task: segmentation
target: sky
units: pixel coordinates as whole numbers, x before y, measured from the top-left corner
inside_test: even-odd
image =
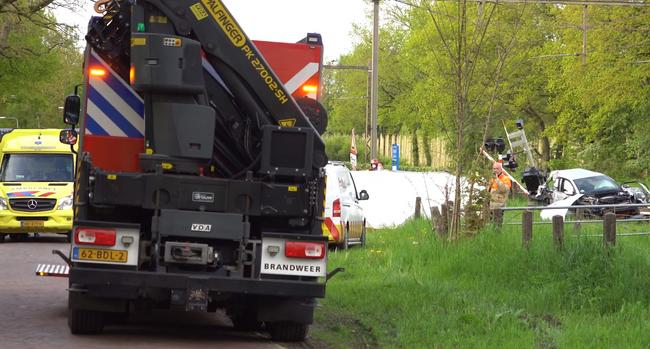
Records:
[[[369,15],[373,6],[364,0],[222,0],[249,37],[254,40],[278,41],[283,42],[295,42],[305,37],[308,32],[321,33],[325,49],[325,61],[329,62],[350,51],[354,43],[351,38],[353,23],[370,26]],[[92,1],[86,0],[86,5],[80,13],[73,13],[63,10],[54,12],[58,19],[65,23],[79,26],[83,37],[86,32],[87,23],[90,16],[94,14]]]

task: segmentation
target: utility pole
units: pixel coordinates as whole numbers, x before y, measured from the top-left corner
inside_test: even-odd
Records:
[[[582,54],[582,66],[586,65],[587,61],[587,41],[588,19],[588,5],[584,5],[583,8],[583,27],[582,25],[583,33]]]
[[[379,25],[379,0],[373,0],[374,9],[373,16],[372,64],[371,68],[372,72],[371,95],[371,108],[370,112],[371,118],[371,159],[377,159],[377,140],[378,118],[378,71]]]
[[[371,106],[372,74],[372,70],[370,67],[371,61],[368,66],[346,65],[335,65],[331,64],[322,66],[324,69],[341,70],[351,70],[362,71],[367,74],[367,83],[366,96],[362,97],[349,97],[352,98],[366,98],[365,109],[365,113],[364,120],[365,118],[364,137],[365,157],[364,161],[368,163],[370,162],[369,154],[368,150],[369,146],[368,140],[369,128],[370,112]]]

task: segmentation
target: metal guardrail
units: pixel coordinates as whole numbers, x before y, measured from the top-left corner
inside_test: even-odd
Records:
[[[569,220],[563,222],[566,224],[602,224],[604,220]],[[650,218],[640,219],[625,218],[627,219],[617,220],[617,223],[628,222],[650,222]],[[533,225],[549,225],[553,223],[550,221],[545,221],[541,222],[533,222]],[[508,223],[504,223],[504,225],[520,225],[520,222],[510,222]]]
[[[650,207],[650,203],[646,203],[644,204],[623,204],[601,205],[585,205],[563,206],[539,206],[517,207],[507,207],[499,209],[505,211],[524,211],[528,210],[532,211],[562,209],[579,209],[602,208],[619,208],[642,207]]]
[[[639,208],[650,207],[650,203],[641,203],[637,204],[584,205],[558,206],[543,206],[509,207],[493,210],[493,222],[496,226],[509,225],[520,225],[522,230],[522,243],[525,248],[529,247],[532,240],[534,225],[552,225],[552,231],[554,244],[559,249],[564,248],[565,224],[572,224],[574,233],[568,236],[603,237],[604,247],[616,245],[616,237],[650,236],[650,232],[639,231],[617,232],[617,226],[623,223],[642,222],[650,222],[650,218],[646,215],[641,217],[637,215],[626,218],[617,217],[616,209]],[[552,217],[552,221],[535,221],[533,211],[556,210],[570,210],[575,211],[575,218],[565,221],[565,215],[556,215]],[[602,234],[581,234],[582,224],[602,224]],[[503,222],[506,212],[517,212],[521,212],[521,222]],[[593,214],[589,214],[589,209],[601,209],[605,212],[601,219],[594,219]],[[513,218],[513,214],[509,214],[508,218]]]

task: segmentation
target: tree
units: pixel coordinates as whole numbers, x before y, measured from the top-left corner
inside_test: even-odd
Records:
[[[0,57],[14,57],[21,54],[21,47],[24,51],[28,48],[13,45],[9,45],[9,39],[11,32],[27,23],[36,27],[45,29],[52,32],[64,32],[69,33],[75,29],[68,25],[57,22],[56,18],[47,11],[62,8],[73,10],[78,8],[79,4],[79,0],[0,0]],[[56,42],[50,42],[51,45],[56,45]]]
[[[20,127],[37,127],[39,123],[43,127],[54,127],[61,124],[60,111],[58,107],[62,105],[63,98],[72,91],[72,87],[82,81],[81,66],[81,54],[76,45],[77,37],[69,32],[56,32],[29,21],[22,21],[13,27],[6,39],[8,49],[4,51],[4,55],[0,62],[0,115],[16,117],[20,120]],[[54,22],[52,15],[43,13],[42,17]],[[8,120],[5,127],[14,127]]]
[[[416,131],[426,136],[436,136],[444,138],[454,158],[452,171],[457,175],[454,196],[459,206],[461,193],[460,178],[489,168],[475,152],[487,136],[504,136],[503,125],[513,128],[515,119],[525,119],[529,141],[539,141],[539,152],[543,165],[556,169],[579,166],[602,171],[621,177],[648,176],[650,169],[650,124],[646,121],[650,107],[650,8],[588,7],[588,45],[585,65],[582,57],[583,7],[521,4],[451,2],[422,0],[404,1],[394,4],[385,3],[389,18],[381,28],[380,57],[380,124],[383,129],[406,132]],[[370,36],[366,30],[357,30],[358,44],[351,54],[340,58],[351,64],[366,64],[370,56]],[[339,94],[363,95],[363,77],[352,78],[335,75],[329,82]],[[334,120],[339,119],[338,130],[348,133],[351,106],[333,99],[329,103]],[[457,205],[451,231],[460,232],[460,211]],[[357,104],[358,114],[362,113],[364,104]]]

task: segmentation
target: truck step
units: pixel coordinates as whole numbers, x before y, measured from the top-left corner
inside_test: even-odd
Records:
[[[35,271],[36,276],[47,277],[69,277],[69,265],[45,264],[38,264],[38,265]]]

